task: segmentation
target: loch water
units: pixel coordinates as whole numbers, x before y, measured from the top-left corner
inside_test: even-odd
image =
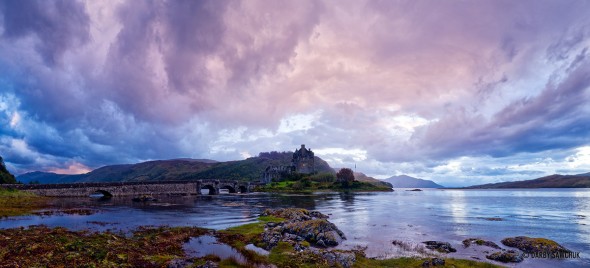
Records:
[[[462,248],[461,241],[468,238],[479,238],[492,241],[500,245],[502,238],[516,236],[542,237],[554,240],[574,252],[580,252],[581,258],[570,260],[526,259],[523,263],[511,265],[517,267],[590,267],[590,189],[518,189],[484,190],[426,189],[422,191],[408,191],[404,189],[397,189],[393,192],[349,193],[327,192],[308,194],[252,193],[246,194],[223,194],[215,196],[196,196],[174,197],[158,196],[158,202],[132,202],[130,198],[61,198],[54,201],[55,208],[89,208],[97,213],[89,215],[72,215],[57,213],[52,215],[11,217],[0,219],[0,228],[11,228],[34,225],[60,226],[78,230],[82,229],[128,231],[142,225],[196,226],[217,229],[222,229],[256,221],[257,216],[266,208],[300,207],[319,211],[330,216],[329,220],[344,232],[348,238],[338,247],[344,249],[366,247],[367,256],[383,258],[400,256],[400,251],[392,244],[393,240],[403,241],[411,245],[417,245],[426,240],[440,240],[449,242],[459,250],[447,257],[471,259],[484,257],[469,249]]]

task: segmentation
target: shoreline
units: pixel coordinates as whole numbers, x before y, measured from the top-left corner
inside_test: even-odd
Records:
[[[32,214],[39,216],[39,215],[44,216],[46,215],[50,216],[53,214],[72,214],[76,215],[76,213],[80,213],[80,215],[86,215],[84,213],[92,213],[92,211],[83,210],[79,209],[69,209],[69,211],[65,211],[61,212],[60,209],[64,208],[62,203],[61,205],[59,199],[60,198],[56,198],[57,202],[51,202],[52,206],[49,212],[44,212],[42,211],[36,214]],[[478,238],[478,236],[469,236],[469,232],[464,236],[458,240],[453,238],[449,239],[449,237],[439,236],[438,237],[435,233],[425,232],[431,235],[425,236],[423,240],[432,239],[443,239],[440,241],[449,241],[455,247],[460,251],[461,244],[461,240],[468,238]],[[394,252],[389,252],[392,254],[382,255],[376,255],[372,253],[371,257],[374,257],[378,259],[367,258],[366,254],[362,254],[365,256],[358,258],[361,259],[366,258],[371,260],[367,261],[373,263],[377,262],[386,261],[380,258],[390,258],[388,260],[395,259],[393,260],[401,261],[401,258],[409,258],[401,254],[401,256]],[[111,231],[115,229],[114,234],[120,233],[120,231],[116,231],[118,226],[114,226],[110,225],[114,223],[105,223],[112,226],[109,226],[106,227],[110,229],[99,228],[95,229],[88,225],[80,229],[76,228],[70,229],[65,229],[69,231],[74,230],[79,230],[77,232],[93,232],[103,234],[107,234],[106,229]],[[452,257],[456,259],[471,260],[478,261],[475,257],[474,259],[473,256],[479,256],[479,261],[486,261],[484,254],[480,255],[468,255],[473,253],[467,253],[465,251],[462,253],[460,255],[458,251],[456,254],[450,254],[446,256],[436,255],[434,257],[443,258],[448,258]],[[390,242],[384,241],[390,244],[390,248],[386,250],[391,251],[392,248],[397,249],[395,246],[391,247],[392,240],[395,241],[395,239],[403,239],[402,242],[404,241],[414,243],[409,245],[411,247],[421,244],[422,240],[420,240],[421,238],[409,240],[406,241],[403,235],[400,236],[401,233],[395,234],[397,233],[392,233],[387,236]],[[335,223],[346,227],[347,222],[351,222],[344,220],[347,218],[342,216],[344,215],[339,215],[335,214],[334,218],[329,220],[335,219]],[[502,218],[494,217],[484,218],[478,219],[482,221],[498,222],[502,222],[503,220]],[[500,244],[499,239],[494,238],[505,238],[502,236],[484,236],[481,238],[487,238],[492,240],[499,244]],[[353,237],[359,234],[349,228],[346,234],[351,238],[349,239],[357,239]],[[334,249],[340,249],[344,251],[358,250],[363,248],[345,247],[340,247],[340,246]],[[130,228],[124,228],[128,231],[125,231],[133,233],[136,229],[141,228],[145,228],[138,225],[136,227]],[[225,197],[217,200],[227,200],[222,202],[228,202],[233,204],[234,201],[227,198],[232,196],[226,195]],[[410,258],[426,261],[422,255],[415,254],[419,256],[410,256]],[[529,260],[523,264],[528,265],[536,264],[538,262],[532,262]],[[180,225],[176,227],[169,227],[172,228],[182,228],[187,226],[191,226],[189,222],[189,225]],[[88,204],[80,203],[80,208],[85,208]],[[218,230],[214,232],[221,232],[227,229],[219,229],[216,227],[212,227]],[[415,198],[420,198],[421,194],[412,194],[411,196],[418,196]],[[518,233],[514,233],[511,235],[519,235],[527,233],[519,232]],[[238,229],[243,227],[242,225],[234,227],[228,229],[229,229],[238,228]],[[549,264],[556,263],[554,264],[559,264],[559,262],[548,261]],[[202,225],[199,223],[192,226],[209,226],[207,225]],[[166,226],[160,223],[159,223],[153,226]],[[407,230],[414,230],[409,224]],[[12,229],[22,229],[22,227],[12,227]],[[256,214],[253,214],[253,219],[257,219]],[[404,193],[400,192],[403,196],[409,196]],[[470,249],[477,248],[474,244]],[[245,242],[249,242],[249,240],[242,241],[247,245]],[[369,244],[369,247],[373,247],[373,244]],[[432,257],[434,256],[424,255],[428,257]],[[390,196],[388,193],[384,196]],[[95,231],[102,229],[101,231],[97,232]],[[548,266],[546,262],[544,267]],[[406,245],[400,245],[402,246],[409,247]],[[502,263],[493,263],[498,264],[502,265]],[[60,227],[52,228],[50,229],[55,229]],[[337,192],[333,192],[337,195],[338,196]],[[257,224],[260,220],[258,218]],[[101,222],[95,222],[99,224]],[[3,230],[9,230],[8,228]],[[354,244],[348,244],[353,246]],[[116,227],[112,229],[111,227]],[[168,228],[167,226],[163,228]],[[571,263],[570,261],[566,263]],[[328,213],[328,211],[324,213]],[[403,228],[404,230],[407,228]],[[219,204],[224,205],[219,203]]]
[[[315,232],[317,237],[325,237],[321,231],[330,232],[315,224],[321,222],[328,224],[327,216],[317,212],[294,208],[281,210],[280,214],[274,214],[277,210],[268,210],[259,217],[257,222],[219,230],[207,229],[194,226],[173,227],[165,226],[141,226],[131,231],[131,235],[109,230],[101,232],[86,230],[73,231],[62,227],[50,228],[42,225],[0,230],[0,260],[5,264],[16,264],[28,266],[61,265],[70,266],[83,265],[97,265],[107,267],[124,266],[139,267],[209,267],[214,264],[223,267],[338,267],[422,267],[423,263],[440,262],[457,267],[501,267],[490,263],[432,255],[421,257],[405,257],[385,259],[367,258],[362,248],[350,250],[336,250],[329,246],[318,246],[324,243],[314,238],[307,238],[301,242],[288,238],[278,241],[275,246],[269,247],[266,235],[272,232],[272,228],[282,224],[286,226],[295,226],[293,230],[298,230],[300,223],[311,228],[299,234],[306,236]],[[240,263],[239,258],[221,258],[212,254],[199,257],[189,256],[184,246],[193,238],[211,235],[221,243],[230,246],[245,258],[246,263]],[[267,256],[252,249],[263,248],[268,250]],[[290,219],[282,218],[276,216],[286,216]]]

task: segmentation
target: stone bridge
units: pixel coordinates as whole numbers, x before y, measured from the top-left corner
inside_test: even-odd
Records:
[[[202,190],[208,190],[209,195],[218,195],[222,189],[227,189],[229,193],[244,193],[251,192],[258,183],[254,182],[225,181],[221,180],[199,180],[197,181],[170,181],[148,182],[120,182],[86,183],[54,184],[10,184],[0,185],[0,187],[16,189],[37,194],[42,196],[61,197],[81,197],[99,193],[105,196],[128,196],[151,195],[165,194],[174,195],[198,195],[202,194]]]

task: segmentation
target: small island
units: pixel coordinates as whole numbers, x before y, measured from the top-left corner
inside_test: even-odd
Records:
[[[356,180],[354,172],[349,168],[343,168],[336,172],[332,170],[318,172],[316,168],[316,158],[312,150],[306,148],[304,144],[293,153],[290,165],[282,165],[268,166],[262,174],[262,182],[266,183],[255,190],[267,192],[290,192],[313,191],[393,191],[390,184],[374,180],[370,180],[362,181]]]

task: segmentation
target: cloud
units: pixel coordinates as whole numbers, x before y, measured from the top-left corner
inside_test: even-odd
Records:
[[[108,164],[181,157],[213,158],[220,160],[237,159],[263,151],[296,149],[302,142],[326,155],[334,166],[362,166],[366,174],[383,177],[404,172],[430,178],[451,176],[465,183],[525,177],[556,170],[536,163],[540,153],[553,154],[557,164],[590,144],[588,122],[589,74],[588,47],[590,24],[587,5],[579,2],[523,1],[444,2],[414,1],[344,1],[336,4],[319,1],[86,1],[13,1],[0,3],[0,149],[9,167],[21,172],[33,170],[80,170],[71,166],[94,168]],[[567,170],[578,171],[586,167],[578,165]]]
[[[89,26],[89,20],[82,3],[77,1],[67,1],[63,0],[51,1],[42,1],[25,0],[21,1],[5,1],[0,4],[0,12],[3,18],[2,25],[3,30],[2,37],[8,39],[19,39],[32,35],[36,38],[35,45],[36,50],[42,57],[45,62],[50,65],[55,65],[60,59],[69,49],[73,49],[87,42],[89,38],[88,30]]]

